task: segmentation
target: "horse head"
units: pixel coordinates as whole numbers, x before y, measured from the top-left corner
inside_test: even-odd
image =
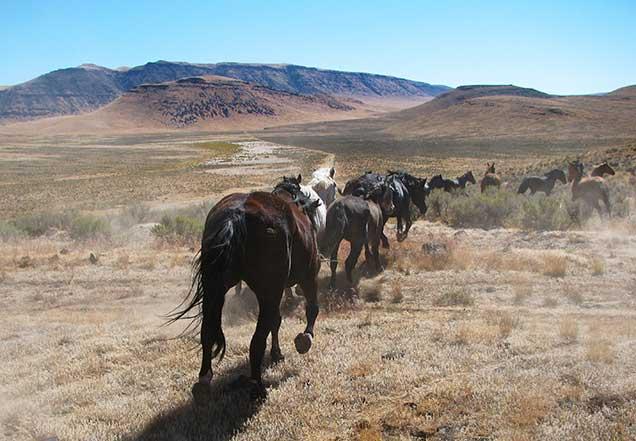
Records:
[[[555,181],[560,181],[564,184],[568,183],[567,182],[567,179],[565,174],[562,170],[558,169],[555,169],[545,174],[544,176]]]
[[[583,164],[577,161],[568,161],[568,172],[567,181],[572,182],[578,180],[580,180],[583,175]]]
[[[606,174],[611,175],[615,175],[615,170],[609,165],[607,161],[604,161],[604,162],[594,167],[592,174],[592,176],[599,176],[603,177]]]
[[[466,180],[474,185],[476,185],[476,181],[474,176],[472,170],[471,170],[466,173],[465,174]],[[493,165],[494,167],[494,164]]]
[[[495,162],[491,163],[487,163],[487,168],[485,174],[494,174],[496,173],[495,168]]]

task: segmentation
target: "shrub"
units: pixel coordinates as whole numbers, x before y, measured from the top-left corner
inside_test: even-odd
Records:
[[[192,243],[201,238],[204,226],[203,222],[195,218],[182,215],[171,216],[169,215],[164,215],[159,224],[152,229],[152,233],[157,237],[168,242],[181,243]]]
[[[151,210],[146,204],[142,203],[133,203],[123,208],[121,213],[118,219],[120,225],[127,227],[130,227],[134,225],[151,221]]]
[[[89,215],[80,215],[73,219],[69,228],[68,231],[70,235],[73,239],[85,239],[108,236],[110,233],[110,224],[105,219],[96,217]]]
[[[17,218],[14,222],[15,227],[20,230],[31,236],[41,236],[51,229],[55,228],[56,229],[69,231],[74,219],[78,216],[76,211],[69,210],[61,212],[37,213]]]
[[[4,221],[0,221],[0,240],[6,241],[7,240],[18,238],[24,235],[24,232],[17,228],[14,223]]]
[[[568,201],[566,199],[553,196],[549,197],[543,197],[540,196],[527,198],[521,205],[518,222],[522,228],[530,230],[564,230],[570,228],[573,223],[569,208]]]
[[[432,193],[429,201],[432,218],[437,218],[454,227],[482,228],[486,229],[491,228],[501,227],[507,224],[519,205],[516,194],[505,191],[496,191],[472,194],[468,197],[458,194],[451,194],[437,190]]]

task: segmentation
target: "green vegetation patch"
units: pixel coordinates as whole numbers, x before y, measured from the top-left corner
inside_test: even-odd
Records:
[[[240,145],[231,142],[221,141],[204,141],[190,144],[193,147],[207,150],[212,151],[219,156],[231,156],[239,152],[240,148]]]

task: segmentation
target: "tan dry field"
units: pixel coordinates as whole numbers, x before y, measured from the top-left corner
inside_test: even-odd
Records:
[[[215,371],[213,402],[206,409],[193,406],[190,393],[200,363],[196,337],[179,336],[184,324],[163,327],[163,316],[178,304],[187,291],[194,248],[159,243],[144,228],[116,231],[110,240],[74,241],[61,231],[44,237],[0,242],[0,303],[5,317],[0,326],[0,438],[10,440],[125,440],[302,439],[315,440],[498,439],[503,440],[636,439],[636,220],[631,218],[602,222],[596,219],[581,230],[561,232],[527,232],[510,229],[458,229],[418,220],[407,241],[382,251],[388,268],[381,275],[366,274],[362,258],[356,273],[362,277],[357,288],[344,287],[333,295],[325,292],[327,268],[321,270],[321,307],[314,348],[303,357],[293,350],[292,339],[304,324],[301,299],[286,299],[281,341],[287,361],[267,368],[264,375],[269,395],[264,403],[251,402],[245,390],[234,388],[231,381],[247,371],[249,340],[254,329],[252,297],[228,293],[224,321],[229,353]],[[211,151],[196,144],[213,139],[206,134],[191,134],[187,139],[153,136],[142,138],[8,140],[1,149],[3,219],[40,209],[74,208],[113,215],[128,203],[145,201],[159,208],[216,198],[232,189],[270,186],[281,173],[305,172],[334,160],[329,154],[297,148],[267,150],[268,145],[242,145],[240,152],[215,144]],[[390,158],[349,155],[335,158],[340,181],[369,167],[379,170],[392,164]],[[454,170],[483,163],[483,157],[443,157],[433,160],[439,169]],[[425,157],[397,164],[418,171],[432,167]],[[520,167],[532,163],[530,155],[516,160]],[[88,260],[91,252],[99,258],[95,265]],[[236,134],[224,140],[249,140]]]

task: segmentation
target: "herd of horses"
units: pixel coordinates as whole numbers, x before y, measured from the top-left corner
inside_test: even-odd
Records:
[[[424,215],[427,211],[426,198],[433,189],[462,193],[468,183],[477,184],[471,171],[454,179],[446,179],[437,174],[429,181],[402,171],[389,171],[386,175],[370,172],[349,181],[341,191],[334,178],[334,168],[322,168],[314,172],[310,181],[304,186],[301,175],[284,178],[269,192],[236,193],[226,196],[211,209],[205,222],[200,251],[194,262],[194,275],[190,293],[178,310],[171,316],[171,322],[184,318],[200,321],[200,337],[202,356],[199,378],[192,391],[196,402],[207,402],[210,398],[213,358],[223,359],[226,346],[222,325],[222,311],[227,290],[245,282],[255,294],[259,305],[257,324],[249,348],[250,376],[243,379],[257,396],[265,396],[261,373],[267,338],[271,334],[271,362],[283,361],[278,335],[281,322],[280,304],[284,292],[297,284],[305,300],[306,327],[294,340],[296,350],[302,354],[310,350],[314,336],[314,325],[319,312],[317,279],[322,259],[329,260],[331,272],[329,287],[335,289],[338,250],[343,239],[350,243],[350,252],[345,261],[345,271],[348,282],[353,283],[352,272],[364,247],[367,263],[382,271],[379,252],[380,246],[390,247],[383,228],[390,217],[397,219],[397,241],[406,240],[412,224],[410,211],[412,202]],[[581,162],[569,162],[567,177],[562,170],[553,170],[543,176],[531,176],[523,179],[517,192],[551,193],[556,181],[572,182],[572,199],[582,199],[600,212],[599,201],[603,201],[609,215],[610,209],[607,187],[603,175],[615,173],[607,163],[603,163],[586,176]],[[493,164],[489,163],[480,183],[482,193],[491,187],[499,188],[502,184]]]

